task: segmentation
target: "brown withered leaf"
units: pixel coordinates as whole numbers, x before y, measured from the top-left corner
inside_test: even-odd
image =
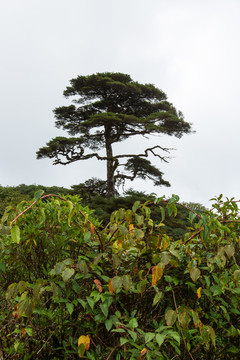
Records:
[[[102,286],[101,282],[97,279],[95,279],[94,282],[100,293],[102,293],[103,289],[102,291]]]

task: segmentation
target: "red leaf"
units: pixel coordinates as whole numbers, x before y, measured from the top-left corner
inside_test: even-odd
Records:
[[[94,282],[100,293],[102,292],[102,288],[101,283],[98,279],[95,279]]]

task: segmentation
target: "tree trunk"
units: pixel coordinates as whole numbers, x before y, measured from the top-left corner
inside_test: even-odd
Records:
[[[115,169],[114,168],[114,162],[112,150],[111,133],[111,126],[109,126],[105,125],[105,140],[106,148],[107,164],[107,197],[109,198],[113,197],[115,193],[114,174]]]

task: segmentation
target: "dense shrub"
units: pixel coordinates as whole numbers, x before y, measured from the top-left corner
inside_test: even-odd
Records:
[[[76,359],[80,357],[93,360],[133,359],[239,359],[240,312],[239,303],[240,286],[239,251],[239,215],[237,203],[233,199],[223,202],[222,198],[215,199],[214,210],[199,214],[189,210],[189,228],[184,239],[174,240],[166,233],[164,224],[166,216],[174,218],[177,214],[178,197],[174,196],[168,200],[161,198],[143,204],[137,200],[131,209],[126,210],[122,208],[113,212],[109,223],[103,228],[87,207],[83,207],[78,197],[43,196],[39,190],[35,195],[35,201],[29,207],[24,202],[15,209],[8,208],[2,218],[0,244],[0,270],[1,274],[0,297],[0,348],[4,359]],[[159,218],[152,221],[151,210],[153,205],[159,208]]]

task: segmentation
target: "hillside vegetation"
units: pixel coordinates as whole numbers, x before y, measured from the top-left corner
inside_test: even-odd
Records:
[[[1,275],[0,294],[0,348],[2,359],[76,359],[80,358],[96,360],[125,359],[171,360],[176,359],[239,359],[240,310],[239,305],[240,284],[239,253],[239,214],[238,203],[232,199],[224,201],[221,196],[213,201],[213,211],[196,211],[180,203],[177,195],[169,199],[151,197],[143,202],[137,199],[130,208],[119,208],[112,212],[108,224],[101,220],[80,199],[78,195],[44,195],[43,190],[37,190],[32,201],[23,201],[17,205],[7,207],[2,217],[0,231],[0,271]],[[172,236],[166,222],[176,222],[181,208],[188,214],[180,220],[186,225],[182,234]]]

